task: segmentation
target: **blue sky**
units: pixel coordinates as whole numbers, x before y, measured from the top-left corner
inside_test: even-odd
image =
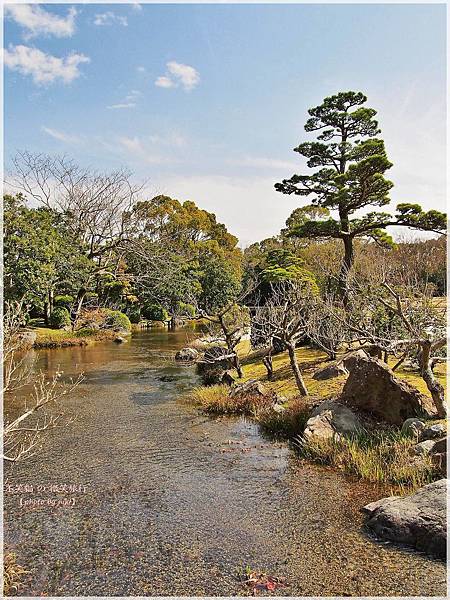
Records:
[[[148,180],[148,194],[165,193],[181,200],[190,199],[214,213],[244,245],[277,233],[292,210],[303,200],[274,192],[272,184],[303,169],[303,160],[291,149],[308,137],[303,130],[307,109],[320,103],[325,96],[347,89],[364,91],[378,115],[389,156],[394,165],[388,176],[394,181],[393,206],[398,202],[418,202],[429,208],[445,209],[446,18],[444,5],[187,5],[48,4],[7,6],[4,25],[5,67],[5,162],[19,149],[71,155],[83,165],[106,169],[127,165],[138,179]]]

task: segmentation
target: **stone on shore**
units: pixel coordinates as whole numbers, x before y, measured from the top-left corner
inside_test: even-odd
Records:
[[[326,400],[317,406],[312,410],[311,415],[307,422],[303,435],[306,441],[315,440],[338,439],[342,436],[349,436],[357,434],[362,428],[359,418],[347,407],[339,403],[332,400]]]
[[[344,364],[349,371],[349,375],[342,391],[340,402],[348,406],[367,412],[392,424],[401,425],[406,419],[432,413],[434,409],[432,401],[406,382],[396,377],[393,371],[384,363],[377,359],[371,358],[358,351],[345,359]]]
[[[410,496],[385,498],[367,505],[362,510],[369,515],[367,526],[381,539],[410,546],[444,560],[446,556],[446,517],[447,479],[442,479],[423,487]]]

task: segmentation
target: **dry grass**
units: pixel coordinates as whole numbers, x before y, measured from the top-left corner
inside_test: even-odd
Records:
[[[26,570],[21,566],[17,564],[17,558],[15,553],[9,552],[4,554],[3,563],[3,594],[6,596],[16,595],[20,588],[24,577],[24,576],[30,572]]]
[[[262,396],[244,395],[229,397],[230,387],[220,384],[211,386],[194,388],[185,398],[188,402],[193,403],[198,407],[206,414],[227,414],[257,416],[258,412],[269,406],[273,403],[273,399],[269,396]]]
[[[328,465],[363,479],[373,482],[391,484],[405,491],[412,491],[427,484],[440,477],[438,471],[428,456],[420,457],[413,457],[410,451],[416,440],[406,437],[395,431],[384,432],[366,432],[352,438],[345,438],[330,440],[299,441],[299,449],[302,456],[320,464]]]

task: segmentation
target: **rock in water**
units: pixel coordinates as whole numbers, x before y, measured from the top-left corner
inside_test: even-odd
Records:
[[[334,363],[326,366],[319,370],[314,373],[312,378],[319,381],[326,380],[344,375],[349,375],[347,370],[342,363]]]
[[[194,361],[198,358],[199,354],[197,350],[193,348],[192,348],[187,347],[180,350],[175,354],[175,358],[176,360],[185,361]]]
[[[331,439],[335,437],[339,438],[342,435],[350,435],[358,433],[361,429],[361,423],[357,416],[348,408],[332,400],[328,400],[323,402],[314,408],[306,424],[305,430],[303,435],[306,441],[313,439]]]
[[[447,479],[442,479],[423,487],[410,496],[385,498],[367,505],[362,509],[370,516],[366,524],[379,538],[402,544],[408,545],[442,559],[446,558],[446,515]]]
[[[114,338],[114,342],[117,344],[121,344],[126,342],[127,341],[124,337],[120,336],[118,336]]]
[[[344,386],[340,400],[343,404],[368,412],[392,424],[400,425],[408,418],[415,417],[434,412],[432,401],[406,382],[397,378],[392,370],[380,360],[364,356],[359,352],[346,359],[344,364],[349,371],[349,376]]]

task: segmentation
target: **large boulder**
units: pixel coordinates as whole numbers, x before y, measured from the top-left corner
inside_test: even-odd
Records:
[[[16,335],[14,341],[14,345],[17,350],[26,350],[32,348],[37,339],[37,335],[36,331],[30,330],[20,330]]]
[[[326,400],[317,406],[312,410],[311,415],[307,422],[303,435],[306,441],[313,439],[338,439],[342,436],[349,436],[357,434],[363,428],[359,419],[349,408],[339,403],[332,400]]]
[[[360,351],[347,358],[344,362],[345,366],[349,371],[349,375],[342,391],[340,402],[344,404],[372,414],[392,424],[400,425],[408,418],[432,414],[433,410],[433,405],[430,399],[425,396],[406,382],[396,377],[393,371],[384,363],[380,360],[368,357]]]
[[[344,375],[348,375],[348,372],[344,365],[340,362],[336,363],[336,362],[328,365],[318,370],[313,374],[312,378],[319,381],[326,380]]]
[[[446,558],[446,517],[447,479],[441,479],[422,488],[410,496],[385,498],[367,505],[362,510],[369,515],[367,525],[379,538],[410,546],[442,559]]]
[[[199,354],[197,350],[193,348],[187,347],[180,349],[175,355],[175,360],[184,361],[194,361],[198,358]]]

